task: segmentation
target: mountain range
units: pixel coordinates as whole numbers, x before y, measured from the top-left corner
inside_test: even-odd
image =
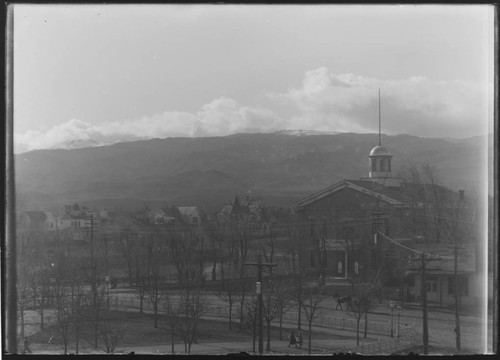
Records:
[[[324,134],[304,131],[274,133],[239,134],[221,137],[156,139],[121,143],[105,146],[69,149],[37,150],[15,155],[16,190],[20,207],[58,212],[64,204],[79,202],[89,207],[106,208],[132,208],[147,205],[153,208],[166,205],[197,206],[210,211],[216,210],[231,202],[235,195],[242,197],[250,192],[270,206],[288,206],[310,194],[343,179],[357,179],[368,175],[368,153],[378,142],[378,134],[336,133]],[[467,191],[483,186],[485,178],[480,176],[486,136],[457,139],[424,138],[408,135],[382,135],[382,143],[393,155],[393,174],[410,162],[434,166],[442,184],[454,190],[463,189]]]

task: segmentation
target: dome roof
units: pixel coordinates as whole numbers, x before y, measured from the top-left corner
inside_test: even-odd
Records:
[[[387,150],[385,147],[381,146],[375,146],[371,151],[369,156],[392,156]]]

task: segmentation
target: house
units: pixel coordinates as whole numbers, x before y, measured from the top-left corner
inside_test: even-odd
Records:
[[[160,225],[169,223],[169,222],[172,218],[166,215],[165,211],[161,209],[156,209],[158,210],[148,210],[148,214],[147,214],[149,221],[150,224],[155,225]]]
[[[201,211],[196,207],[193,206],[189,207],[178,207],[178,208],[180,214],[183,218],[186,223],[194,226],[198,226],[201,224],[202,216]]]
[[[375,282],[399,277],[398,282],[403,282],[404,266],[400,260],[407,259],[410,254],[405,248],[411,248],[416,244],[444,243],[449,240],[442,224],[443,214],[452,210],[462,203],[465,193],[453,191],[433,183],[422,183],[401,179],[393,175],[391,166],[392,154],[380,144],[372,149],[368,157],[368,176],[357,180],[343,180],[308,196],[298,202],[294,206],[301,238],[303,242],[302,261],[303,271],[314,274],[323,279],[331,278],[341,282]]]
[[[85,207],[76,203],[72,205],[65,205],[64,210],[64,214],[57,219],[58,228],[62,230],[66,229],[70,230],[71,236],[74,240],[84,240],[87,238],[87,234],[91,228],[97,230],[101,221],[101,218],[99,214]]]
[[[264,205],[262,201],[249,192],[243,200],[240,200],[236,195],[234,198],[232,203],[223,207],[217,215],[217,219],[219,223],[224,225],[227,231],[231,227],[245,232],[249,235],[255,237],[264,236],[269,233],[271,224],[271,216],[268,208]]]
[[[433,255],[435,260],[427,262],[425,268],[425,283],[427,294],[427,301],[441,306],[452,305],[455,303],[455,262],[454,245],[450,244],[426,245],[420,244],[415,246],[415,250],[419,252],[423,251],[428,254]],[[484,287],[484,282],[477,267],[477,249],[473,246],[468,245],[461,246],[459,245],[457,249],[457,271],[459,291],[459,300],[462,305],[469,306],[478,304]],[[407,274],[414,277],[414,287],[409,290],[415,295],[415,302],[421,302],[422,271],[419,259],[415,259],[414,263],[408,266]]]

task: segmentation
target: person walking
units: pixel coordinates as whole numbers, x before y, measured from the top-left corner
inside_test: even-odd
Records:
[[[292,345],[296,346],[297,342],[293,330],[291,330],[288,337],[289,341],[288,347],[290,347]]]
[[[301,330],[299,330],[297,338],[298,347],[300,348],[302,347],[303,339],[302,333]]]

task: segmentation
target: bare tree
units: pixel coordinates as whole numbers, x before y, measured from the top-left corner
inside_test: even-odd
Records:
[[[240,285],[239,304],[240,327],[243,326],[243,321],[246,291],[247,293],[246,281],[247,273],[244,264],[247,259],[249,247],[250,213],[249,215],[248,209],[240,205],[237,199],[234,200],[231,215],[226,220],[224,231],[224,241],[227,248],[232,263],[232,267],[236,270]]]
[[[274,290],[275,288],[275,299],[278,306],[279,330],[279,339],[283,340],[282,333],[283,315],[289,311],[290,311],[293,305],[293,285],[292,281],[287,278],[283,277],[277,277],[274,279],[275,283]]]
[[[137,254],[138,250],[138,235],[134,232],[130,226],[123,227],[122,233],[118,242],[118,248],[124,259],[127,267],[127,273],[129,284],[132,288],[134,280],[134,267],[136,267]],[[134,284],[137,286],[137,283]],[[137,280],[137,276],[135,279]]]
[[[245,318],[244,316],[246,326],[252,331],[252,350],[255,354],[256,340],[257,336],[258,316],[258,298],[255,296],[251,296],[247,301],[245,309]]]
[[[24,313],[38,285],[36,281],[34,283],[36,272],[36,268],[33,263],[35,260],[33,255],[29,246],[29,237],[21,237],[18,246],[18,255],[19,253],[17,268],[17,281],[16,285],[17,289],[17,296],[18,310],[20,315],[21,337],[23,340],[25,336],[25,330]]]
[[[117,321],[113,321],[109,319],[106,319],[101,322],[100,329],[100,334],[103,341],[105,348],[107,354],[113,354],[119,342],[125,337],[125,333],[123,329]]]
[[[292,298],[294,301],[297,308],[297,327],[300,331],[302,324],[302,310],[305,298],[304,295],[304,281],[301,273],[297,273],[292,280]]]
[[[324,300],[324,296],[325,292],[324,287],[320,286],[313,286],[312,284],[308,284],[304,286],[303,299],[302,307],[308,323],[308,353],[311,354],[312,346],[312,326],[313,322],[319,315],[318,307],[320,303]]]
[[[374,305],[372,299],[366,294],[362,294],[361,296],[353,298],[351,302],[350,310],[351,314],[355,317],[356,321],[356,334],[357,346],[359,346],[359,333],[360,321],[363,316],[365,316],[365,321],[367,320],[367,316],[368,312],[372,309]],[[365,325],[366,327],[366,322]],[[366,333],[366,328],[365,331]]]
[[[142,251],[143,247],[140,247],[136,253],[135,270],[135,281],[137,293],[136,294],[139,300],[139,312],[143,314],[143,310],[144,302],[146,297],[147,281],[147,266],[146,257]]]
[[[165,306],[167,326],[165,330],[170,334],[171,348],[171,353],[174,354],[175,352],[175,338],[181,313],[180,306],[180,301],[174,301],[172,297],[167,295],[163,300]]]
[[[224,279],[221,283],[220,289],[217,293],[218,298],[219,298],[228,304],[228,327],[230,331],[232,328],[232,322],[233,308],[234,304],[238,301],[240,292],[240,287],[239,283],[233,280],[228,280]]]
[[[280,308],[279,303],[277,298],[278,288],[278,283],[270,279],[267,284],[262,291],[263,297],[263,315],[266,322],[267,328],[267,338],[266,351],[271,351],[270,345],[271,333],[271,322],[278,317]]]
[[[206,307],[206,300],[199,288],[184,287],[184,289],[181,294],[179,306],[180,315],[176,323],[179,335],[184,342],[185,348],[185,353],[189,355],[191,352],[191,347],[193,343],[197,341],[198,333],[199,335],[198,328],[202,315],[205,311]]]
[[[154,327],[158,329],[158,307],[160,303],[165,295],[161,288],[160,263],[163,256],[161,246],[161,242],[150,238],[147,241],[147,260],[146,283],[145,291],[153,307],[154,313]]]
[[[68,265],[67,259],[59,254],[58,258],[53,270],[51,281],[53,289],[53,294],[57,311],[56,316],[56,324],[63,341],[64,349],[64,353],[67,353],[68,349],[69,340],[72,321],[72,308],[70,287],[68,287],[68,274],[70,274],[70,269]]]

